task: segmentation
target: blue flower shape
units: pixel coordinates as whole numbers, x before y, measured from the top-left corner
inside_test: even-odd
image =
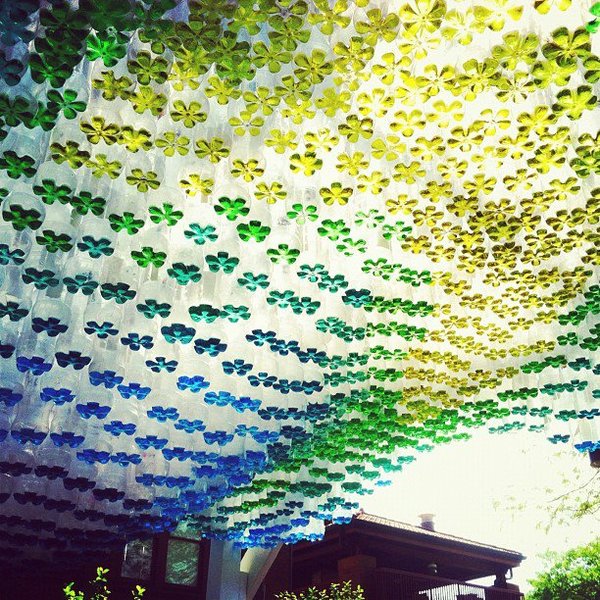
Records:
[[[151,349],[154,345],[152,337],[148,335],[140,336],[138,333],[132,332],[125,337],[122,337],[120,341],[124,346],[129,347],[130,350],[135,351],[139,351],[142,347],[145,349]]]
[[[128,399],[133,397],[139,400],[143,400],[151,393],[151,388],[142,386],[141,384],[133,382],[127,385],[118,385],[117,388],[120,394],[124,399]]]
[[[59,478],[65,478],[68,474],[68,470],[58,466],[38,465],[35,469],[34,473],[38,477],[44,477],[50,480],[55,480]]]
[[[192,327],[188,327],[180,323],[175,323],[169,326],[165,326],[161,327],[161,332],[167,342],[173,344],[177,342],[184,344],[188,344],[193,340],[196,330]]]
[[[300,350],[298,342],[293,340],[288,342],[282,339],[274,339],[270,344],[270,350],[279,354],[282,356],[286,356],[290,353],[294,354],[298,354]]]
[[[47,436],[47,432],[39,432],[34,429],[30,428],[24,428],[20,430],[11,431],[11,437],[21,444],[25,444],[30,443],[37,446],[43,442]]]
[[[89,376],[90,384],[94,386],[104,385],[107,389],[111,389],[123,382],[124,377],[118,375],[113,371],[108,370],[103,372],[95,371],[90,371]]]
[[[81,492],[89,491],[95,487],[95,482],[84,477],[71,478],[67,478],[63,479],[63,485],[65,489],[70,490],[76,489]],[[102,512],[100,518],[103,516]],[[94,513],[97,511],[93,511]]]
[[[269,443],[274,443],[278,441],[280,436],[279,432],[275,431],[266,430],[262,430],[252,434],[253,439],[258,443],[265,444]]]
[[[226,391],[222,391],[216,392],[212,391],[206,393],[204,397],[205,402],[210,405],[214,405],[223,407],[232,403],[235,401],[235,397],[230,393]]]
[[[270,344],[276,339],[276,335],[274,331],[269,331],[265,332],[259,329],[254,329],[256,330],[252,330],[251,334],[246,335],[246,339],[250,342],[259,347],[264,345],[266,343]]]
[[[134,439],[136,443],[142,450],[146,450],[150,448],[161,449],[165,447],[169,440],[165,438],[160,438],[154,435],[148,435],[145,437],[138,437]]]
[[[162,357],[157,357],[153,360],[146,360],[145,363],[150,370],[155,373],[160,373],[161,371],[165,371],[168,373],[174,372],[178,364],[177,360],[168,360],[164,357],[160,356]]]
[[[28,372],[35,376],[39,376],[50,371],[52,367],[52,363],[46,363],[42,357],[34,356],[30,358],[24,357],[17,357],[16,362],[17,369],[22,373],[26,373]]]
[[[180,376],[177,381],[177,388],[182,391],[188,390],[193,393],[198,393],[204,389],[208,388],[210,386],[210,382],[206,381],[203,376],[198,375],[194,376]]]
[[[84,329],[85,333],[90,334],[88,335],[96,334],[99,339],[105,339],[109,336],[113,336],[118,334],[118,329],[115,328],[113,322],[104,322],[100,324],[95,321],[88,321]]]
[[[321,382],[314,380],[308,382],[304,381],[302,382],[303,390],[305,394],[310,395],[315,392],[319,392],[323,390],[323,386]]]
[[[8,407],[12,407],[22,400],[23,396],[22,394],[15,392],[9,388],[0,388],[0,403],[4,403]]]
[[[107,464],[110,459],[110,453],[105,451],[98,451],[94,449],[89,448],[78,452],[76,455],[77,459],[88,464],[92,465],[97,462],[101,464]]]
[[[36,289],[41,290],[58,285],[59,281],[55,276],[55,272],[47,269],[42,270],[38,270],[32,267],[27,267],[21,277],[25,284],[33,284]]]
[[[11,301],[10,301],[5,304],[0,303],[0,320],[8,315],[9,321],[16,322],[25,317],[29,313],[28,309],[21,308],[19,304]]]
[[[194,420],[180,419],[174,425],[175,429],[184,431],[191,434],[192,433],[205,431],[206,427],[201,420]]]
[[[200,339],[200,338],[195,340],[194,345],[195,352],[200,355],[206,352],[209,356],[214,357],[223,352],[227,349],[227,344],[222,343],[220,339],[216,338]]]
[[[261,385],[265,387],[271,387],[277,380],[276,376],[271,376],[265,372],[260,372],[256,375],[250,375],[248,378],[249,383],[254,387]]]
[[[189,459],[193,456],[193,451],[187,450],[182,447],[176,447],[172,448],[166,448],[162,449],[162,453],[167,461],[176,460],[182,462]]]
[[[372,302],[373,298],[370,290],[364,289],[358,290],[352,289],[348,289],[344,294],[342,298],[343,303],[354,307],[359,308],[364,306]]]
[[[83,443],[85,438],[81,435],[77,435],[72,432],[63,432],[61,433],[51,433],[50,437],[52,441],[57,447],[61,447],[65,445],[69,446],[71,448],[77,448]]]
[[[128,454],[124,452],[118,452],[110,456],[110,461],[124,467],[128,466],[130,464],[140,464],[142,459],[139,454]]]
[[[99,258],[103,256],[110,256],[114,253],[114,249],[111,246],[110,240],[103,238],[97,240],[88,235],[82,236],[82,242],[77,244],[78,249],[83,252],[88,252],[92,258]]]
[[[64,324],[58,318],[50,317],[47,319],[43,319],[39,317],[32,318],[32,330],[36,333],[40,333],[45,332],[50,337],[55,337],[62,333],[67,332],[68,326]]]
[[[179,418],[179,414],[177,410],[173,407],[169,407],[165,408],[160,406],[153,406],[152,409],[147,411],[148,418],[152,418],[162,423],[166,422],[168,420],[176,420]]]
[[[241,359],[235,359],[233,362],[227,361],[222,362],[222,367],[225,374],[230,375],[235,373],[237,375],[243,376],[252,370],[253,366],[252,364],[246,363]]]
[[[253,399],[249,397],[244,396],[232,402],[232,406],[237,412],[241,413],[247,410],[254,412],[258,410],[261,404],[261,401],[257,399]]]
[[[114,420],[109,423],[104,425],[104,430],[108,432],[117,437],[122,434],[129,435],[133,435],[136,431],[136,425],[133,423],[124,423],[118,420]]]
[[[278,407],[274,407],[270,406],[272,407],[267,407],[258,411],[259,416],[264,420],[270,420],[276,416],[279,410]]]
[[[125,492],[117,490],[116,488],[107,488],[105,489],[97,488],[93,490],[92,489],[92,493],[97,500],[104,501],[106,500],[112,503],[122,500],[125,496]]]
[[[77,404],[76,409],[83,419],[89,419],[94,416],[100,419],[104,419],[108,415],[111,410],[111,406],[103,406],[96,402],[89,402],[86,404]]]
[[[82,356],[81,352],[72,350],[67,353],[61,352],[54,353],[58,364],[62,369],[71,366],[76,370],[80,370],[91,363],[91,357]]]
[[[225,431],[217,431],[213,432],[204,432],[203,436],[206,443],[210,445],[215,443],[219,445],[219,446],[223,446],[231,442],[234,438],[234,434],[229,434]]]
[[[64,388],[60,388],[56,389],[48,387],[44,387],[40,392],[40,399],[44,402],[53,402],[59,406],[71,402],[75,399],[75,395],[70,389]]]
[[[252,434],[258,431],[258,426],[249,426],[245,424],[238,424],[234,430],[234,434],[238,436],[244,437],[249,434]]]
[[[304,351],[300,350],[297,354],[299,360],[303,363],[307,363],[311,361],[317,364],[319,364],[327,358],[326,353],[315,348],[309,348]]]

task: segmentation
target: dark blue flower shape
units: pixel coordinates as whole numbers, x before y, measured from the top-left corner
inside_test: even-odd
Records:
[[[146,450],[150,448],[161,449],[165,447],[169,440],[165,438],[160,438],[154,435],[148,435],[145,437],[138,437],[134,439],[136,443],[142,450]]]
[[[143,386],[141,384],[133,382],[127,385],[118,385],[117,388],[120,394],[124,399],[128,399],[133,397],[139,400],[143,400],[151,393],[151,388]]]
[[[92,493],[97,500],[103,501],[107,501],[113,503],[122,500],[125,496],[125,492],[119,490],[115,488],[97,488],[93,490],[92,489]]]
[[[315,392],[319,392],[323,390],[323,384],[315,379],[311,381],[303,381],[302,384],[303,390],[305,394],[310,395]]]
[[[77,404],[76,409],[83,419],[90,419],[91,417],[95,417],[99,419],[104,419],[109,414],[111,410],[111,406],[103,406],[96,402],[89,402],[86,404]]]
[[[53,510],[62,513],[74,510],[77,505],[69,500],[57,500],[49,498],[44,501],[44,508],[47,510]]]
[[[168,420],[176,420],[179,418],[179,414],[177,410],[173,407],[169,407],[153,406],[152,409],[147,411],[148,417],[155,419],[160,422],[165,422]]]
[[[11,344],[4,344],[0,342],[0,358],[5,359],[6,359],[10,358],[13,354],[15,350],[15,346]]]
[[[47,436],[47,432],[39,432],[34,429],[30,428],[23,428],[20,430],[11,431],[11,437],[21,444],[25,444],[30,443],[37,446],[43,442]]]
[[[222,366],[223,370],[227,375],[236,374],[241,376],[245,375],[253,369],[253,365],[248,363],[241,359],[235,359],[233,362],[227,361],[222,362]]]
[[[261,430],[251,434],[253,438],[256,442],[261,444],[274,443],[278,441],[280,436],[279,432],[275,431],[267,430]]]
[[[21,277],[25,284],[33,284],[36,289],[43,290],[49,287],[55,287],[60,282],[55,276],[55,272],[47,269],[42,270],[38,270],[32,267],[27,267]]]
[[[204,400],[207,404],[212,405],[221,406],[221,407],[229,405],[235,401],[235,397],[230,393],[226,391],[220,391],[216,392],[213,391],[205,393]]]
[[[18,303],[9,300],[6,304],[0,303],[0,319],[8,316],[9,320],[13,322],[16,322],[25,317],[29,313],[29,309],[21,308]]]
[[[299,350],[297,354],[298,358],[302,363],[306,363],[310,361],[319,364],[328,357],[324,351],[319,351],[315,348],[309,348],[305,351]]]
[[[92,465],[97,462],[101,464],[107,464],[110,459],[110,453],[106,451],[100,451],[93,449],[89,448],[78,452],[76,455],[77,459],[88,464]]]
[[[283,394],[287,394],[291,391],[291,387],[290,383],[288,379],[279,379],[278,381],[273,384],[273,389],[278,391]]]
[[[245,424],[238,424],[234,430],[234,434],[238,436],[244,437],[249,434],[252,434],[258,431],[258,426],[249,426]]]
[[[41,505],[47,498],[47,496],[34,493],[35,492],[23,492],[21,493],[14,493],[13,497],[17,503],[22,504],[20,505],[31,504],[37,506]]]
[[[221,340],[217,338],[210,338],[208,339],[199,339],[195,340],[194,345],[195,352],[200,355],[207,353],[209,356],[214,357],[223,352],[227,349],[227,344],[221,342]]]
[[[83,356],[81,352],[72,350],[67,353],[61,352],[57,352],[55,355],[58,365],[63,368],[71,366],[76,370],[80,370],[91,363],[91,357]]]
[[[271,420],[271,418],[275,418],[275,417],[279,410],[278,407],[276,407],[270,406],[272,407],[267,407],[258,411],[258,415],[264,420]]]
[[[194,467],[193,470],[194,474],[198,477],[213,477],[218,475],[220,472],[213,467],[209,465],[203,465],[199,467]]]
[[[180,323],[175,323],[169,326],[165,326],[161,327],[161,332],[167,342],[172,344],[178,342],[184,344],[188,344],[193,340],[196,330],[192,327],[188,327]]]
[[[202,421],[203,420],[194,420],[180,419],[174,425],[175,429],[184,431],[187,433],[192,433],[205,431],[206,427]]]
[[[89,376],[90,384],[94,386],[102,385],[108,389],[111,389],[120,384],[121,384],[124,378],[118,374],[114,371],[107,370],[102,372],[96,371],[90,371]]]
[[[95,321],[88,321],[84,329],[85,333],[90,334],[88,335],[96,334],[98,338],[105,339],[109,336],[113,336],[118,334],[118,329],[115,328],[113,322],[104,322],[100,324]]]
[[[176,460],[182,462],[189,459],[193,456],[193,451],[187,450],[182,447],[176,447],[172,448],[166,448],[162,449],[162,453],[167,461]]]
[[[12,407],[22,400],[23,396],[22,394],[15,392],[9,388],[0,388],[0,403],[4,403],[8,407]]]
[[[265,372],[260,372],[256,375],[250,375],[248,378],[249,383],[254,387],[261,385],[265,387],[271,387],[277,380],[276,376],[271,376]]]
[[[45,332],[50,337],[55,337],[62,333],[66,332],[68,328],[68,325],[61,323],[60,319],[50,317],[47,319],[43,319],[39,317],[32,318],[32,330],[36,333],[40,333]]]
[[[44,402],[53,402],[57,405],[62,405],[66,403],[72,402],[75,398],[75,394],[70,389],[64,388],[60,388],[56,389],[48,387],[44,387],[40,392],[40,399]]]
[[[109,423],[104,425],[104,430],[117,437],[122,434],[129,435],[133,435],[136,431],[136,425],[133,423],[124,423],[118,420],[114,420]]]
[[[153,360],[146,360],[145,363],[146,365],[152,372],[159,373],[162,371],[166,371],[168,373],[174,372],[178,364],[177,360],[168,360],[164,357],[160,356],[162,357],[157,357]]]
[[[61,447],[65,445],[71,448],[77,448],[83,443],[85,438],[81,435],[77,435],[73,432],[64,432],[60,433],[51,433],[50,437],[52,441],[57,447]]]
[[[210,386],[210,382],[206,381],[203,376],[197,375],[192,377],[184,376],[180,376],[177,381],[177,388],[182,391],[188,390],[193,393],[198,393]]]
[[[123,506],[125,510],[132,510],[137,512],[141,512],[145,510],[148,510],[152,508],[153,504],[150,500],[138,499],[140,500],[129,499],[127,498],[123,500]]]
[[[23,263],[25,259],[25,253],[20,249],[11,250],[8,244],[0,243],[0,266],[5,266],[11,263],[15,265],[19,265]]]
[[[232,402],[232,406],[237,412],[241,413],[247,410],[254,412],[258,410],[261,404],[261,401],[257,399],[253,399],[249,397],[244,396]]]
[[[139,454],[128,454],[124,452],[118,452],[110,456],[110,461],[121,466],[125,467],[131,464],[140,464],[142,459]]]
[[[276,335],[274,331],[269,331],[265,332],[259,329],[254,329],[256,330],[252,330],[251,334],[246,335],[246,339],[250,342],[259,347],[264,345],[266,343],[271,344],[276,339]]]
[[[140,336],[138,333],[132,332],[125,337],[122,337],[120,341],[125,346],[129,347],[129,349],[133,351],[137,351],[142,348],[147,349],[151,349],[154,345],[152,337],[148,335]]]
[[[30,358],[24,357],[17,357],[16,364],[18,370],[23,373],[29,372],[33,375],[38,376],[50,371],[52,367],[52,363],[46,363],[42,357],[34,356]]]
[[[45,477],[50,480],[55,480],[59,478],[65,478],[68,474],[68,470],[59,466],[39,465],[35,468],[34,472],[37,477]]]
[[[223,446],[229,443],[234,439],[234,435],[230,434],[225,431],[217,431],[213,432],[204,432],[203,435],[205,442],[210,445],[215,443],[219,445],[219,446]]]

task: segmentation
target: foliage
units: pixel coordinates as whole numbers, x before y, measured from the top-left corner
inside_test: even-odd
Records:
[[[554,562],[549,569],[530,582],[533,586],[533,590],[527,595],[527,600],[596,600],[600,598],[600,537],[587,545],[575,548],[555,558]]]
[[[86,597],[83,591],[78,591],[74,590],[75,582],[68,583],[63,590],[66,600],[95,600],[108,600],[111,593],[108,587],[108,581],[106,576],[110,570],[102,567],[97,567],[96,572],[96,577],[89,582],[90,588],[90,594]],[[132,600],[141,600],[145,592],[145,588],[136,585],[134,590],[131,590]]]
[[[351,582],[347,581],[340,585],[336,583],[330,585],[328,589],[320,590],[314,587],[312,587],[305,591],[298,594],[290,592],[285,592],[281,593],[276,596],[276,600],[364,600],[363,591],[360,586],[353,588]]]

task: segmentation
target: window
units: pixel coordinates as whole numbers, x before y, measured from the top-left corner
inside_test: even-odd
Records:
[[[181,539],[169,539],[168,544],[165,575],[165,581],[168,583],[189,586],[193,586],[197,584],[198,574],[199,546],[198,542]]]
[[[153,539],[135,540],[127,544],[125,548],[121,571],[121,576],[134,579],[141,581],[149,581],[151,574],[153,543]]]

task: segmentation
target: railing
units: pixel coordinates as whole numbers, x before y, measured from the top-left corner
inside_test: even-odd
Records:
[[[509,589],[487,588],[473,584],[433,576],[421,575],[388,569],[380,568],[375,570],[375,587],[377,600],[520,600],[524,597],[519,592]]]

